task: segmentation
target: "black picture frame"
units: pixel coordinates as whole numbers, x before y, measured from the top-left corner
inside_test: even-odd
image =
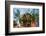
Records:
[[[20,1],[22,2],[18,1],[5,1],[5,35],[18,35],[22,34],[20,35],[25,34],[36,34],[41,33],[45,33],[45,3],[39,2],[24,2]],[[16,33],[18,32],[13,33],[9,33],[9,25],[8,27],[9,23],[9,8],[10,10],[9,5],[11,4],[15,4],[16,3],[21,3],[30,4],[41,5],[43,6],[42,10],[43,9],[42,11],[43,15],[43,23],[42,21],[43,25],[43,28],[42,26],[43,30],[41,31],[37,31],[29,32],[31,31],[27,32],[20,32]]]

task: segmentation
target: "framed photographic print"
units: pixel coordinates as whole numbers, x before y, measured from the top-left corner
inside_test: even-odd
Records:
[[[6,35],[10,35],[23,34],[31,34],[40,33],[44,33],[45,31],[45,4],[44,3],[36,2],[24,2],[20,1],[22,2],[18,1],[5,1],[5,27],[6,31],[5,29]]]

